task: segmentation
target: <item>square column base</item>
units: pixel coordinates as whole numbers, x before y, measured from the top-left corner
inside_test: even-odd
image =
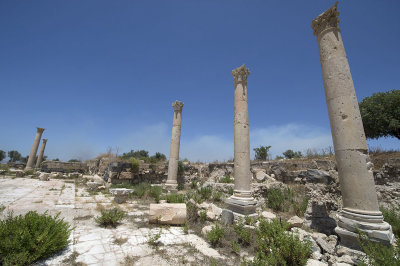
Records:
[[[348,210],[342,210],[337,217],[338,221],[338,225],[335,229],[335,231],[338,235],[340,239],[340,244],[347,247],[355,249],[360,249],[358,230],[366,234],[368,238],[372,241],[381,243],[389,246],[394,243],[394,235],[391,227],[388,223],[383,221],[383,216],[374,214],[372,215],[356,213],[352,212]]]
[[[164,192],[176,192],[178,191],[177,186],[178,188],[178,184],[176,183],[165,183],[163,187]]]
[[[251,215],[256,213],[256,202],[255,200],[251,198],[252,199],[245,198],[241,199],[237,197],[230,197],[225,200],[227,207],[227,208],[236,214],[245,215]]]

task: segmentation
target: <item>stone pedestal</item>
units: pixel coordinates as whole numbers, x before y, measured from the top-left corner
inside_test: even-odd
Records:
[[[358,248],[357,233],[357,228],[367,234],[371,240],[381,242],[389,245],[393,243],[393,235],[390,225],[383,221],[383,217],[379,209],[371,165],[369,158],[364,130],[351,74],[340,31],[337,7],[337,3],[312,21],[312,27],[318,41],[323,80],[337,165],[343,203],[343,208],[338,217],[338,227],[334,230],[338,233],[342,245]]]
[[[37,132],[32,146],[28,160],[25,170],[29,170],[33,168],[37,152],[40,142],[41,137],[44,130],[44,128],[39,128],[38,126],[37,131]]]
[[[176,190],[177,186],[178,165],[179,157],[180,140],[181,132],[181,126],[182,114],[183,102],[175,101],[172,105],[174,112],[173,123],[171,141],[170,150],[168,170],[168,177],[165,186],[166,190]]]
[[[47,139],[43,139],[42,141],[42,145],[39,153],[38,158],[36,162],[35,168],[39,168],[40,167],[40,163],[42,162],[44,154],[45,146],[46,148]]]
[[[232,71],[234,79],[235,96],[234,97],[234,177],[235,181],[234,188],[234,194],[226,200],[227,208],[239,214],[250,214],[255,213],[256,202],[252,196],[251,183],[252,175],[250,171],[250,155],[249,132],[248,106],[247,97],[247,79],[250,72],[243,64],[242,66]]]

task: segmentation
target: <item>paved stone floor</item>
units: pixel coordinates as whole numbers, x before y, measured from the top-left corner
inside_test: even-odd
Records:
[[[53,179],[49,181],[41,181],[36,179],[22,178],[5,178],[0,179],[0,204],[7,208],[0,214],[0,218],[4,218],[8,211],[13,211],[15,215],[23,214],[31,210],[36,210],[41,213],[47,210],[49,214],[54,215],[60,212],[60,216],[70,223],[74,228],[70,236],[71,244],[62,252],[45,261],[37,263],[37,265],[83,265],[181,265],[208,265],[212,259],[222,260],[230,260],[221,255],[199,236],[192,234],[185,234],[181,227],[150,227],[147,222],[149,206],[138,201],[130,201],[117,206],[127,212],[127,216],[118,227],[112,229],[99,227],[93,219],[99,215],[99,209],[113,206],[113,196],[104,194],[90,195],[84,188],[76,188],[74,182],[69,180]],[[161,231],[160,245],[154,247],[148,244],[149,237],[154,236]]]

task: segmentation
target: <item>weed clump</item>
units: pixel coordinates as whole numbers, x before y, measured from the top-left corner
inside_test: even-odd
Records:
[[[106,227],[116,227],[119,223],[124,217],[125,216],[125,212],[120,210],[117,208],[112,208],[114,209],[106,210],[101,210],[100,209],[101,215],[97,217],[95,217],[95,221],[100,225]]]
[[[286,232],[287,228],[287,224],[281,224],[277,219],[271,222],[261,219],[258,227],[256,230],[256,234],[257,250],[254,261],[249,265],[306,265],[307,261],[311,254],[311,243],[307,241],[302,242],[297,235]]]
[[[35,211],[31,211],[23,215],[15,216],[10,212],[5,219],[0,221],[0,264],[5,265],[28,265],[40,259],[44,259],[65,248],[70,241],[68,240],[71,230],[70,225],[62,219],[59,219],[59,213],[53,217],[46,213],[39,214]]]
[[[384,220],[387,222],[392,226],[392,230],[394,234],[397,238],[400,238],[400,208],[398,207],[391,206],[390,208],[381,207],[380,210],[382,213],[384,217]]]
[[[183,194],[171,193],[172,194],[168,194],[163,197],[163,199],[167,200],[168,203],[184,203],[185,201],[185,196]]]
[[[213,247],[216,247],[217,245],[224,236],[225,235],[225,231],[224,228],[219,226],[218,223],[208,232],[207,232],[206,236],[207,238],[210,242]]]
[[[360,231],[359,234],[359,243],[363,252],[367,255],[361,258],[361,262],[357,265],[369,266],[394,265],[392,266],[400,265],[400,245],[397,245],[397,247],[389,246],[384,245],[380,243],[373,242],[369,240],[366,234]],[[396,240],[399,241],[399,239]]]

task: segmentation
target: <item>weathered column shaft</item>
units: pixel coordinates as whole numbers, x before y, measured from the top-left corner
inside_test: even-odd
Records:
[[[44,130],[44,128],[37,128],[37,132],[31,149],[27,164],[25,169],[28,170],[33,168],[37,152],[41,137]]]
[[[180,144],[181,128],[182,114],[182,110],[184,103],[177,101],[172,104],[174,110],[173,125],[172,130],[170,150],[169,160],[168,173],[168,178],[166,184],[169,185],[176,186],[177,184],[178,167],[179,155]]]
[[[367,227],[372,230],[387,230],[388,226],[383,222],[383,218],[379,208],[372,170],[369,161],[368,150],[363,126],[352,78],[340,31],[337,7],[337,3],[312,21],[312,27],[317,38],[324,86],[336,159],[343,202],[343,209],[339,218],[337,233],[349,245],[355,244],[354,236],[347,231],[356,232],[356,227],[361,229],[366,228],[366,223],[370,223]],[[379,237],[375,235],[370,235],[378,241],[382,241],[383,237]],[[346,232],[342,231],[345,227]]]
[[[243,67],[235,70],[234,77],[235,77],[234,82],[235,91],[234,96],[234,163],[235,195],[241,197],[251,197],[251,185],[250,162],[249,126],[247,92],[247,78],[249,74],[249,70]]]
[[[227,208],[236,213],[243,214],[251,214],[255,213],[255,207],[256,203],[253,198],[251,188],[252,176],[250,170],[250,155],[249,132],[248,101],[247,103],[247,79],[250,72],[243,64],[242,66],[232,71],[232,74],[234,78],[234,86],[235,90],[234,99],[234,176],[235,180],[234,189],[234,194],[226,200]]]
[[[46,145],[47,141],[47,139],[43,139],[42,142],[43,140],[41,147],[38,157],[37,161],[36,162],[36,166],[34,167],[39,168],[40,166],[41,161],[42,163],[43,158]]]

